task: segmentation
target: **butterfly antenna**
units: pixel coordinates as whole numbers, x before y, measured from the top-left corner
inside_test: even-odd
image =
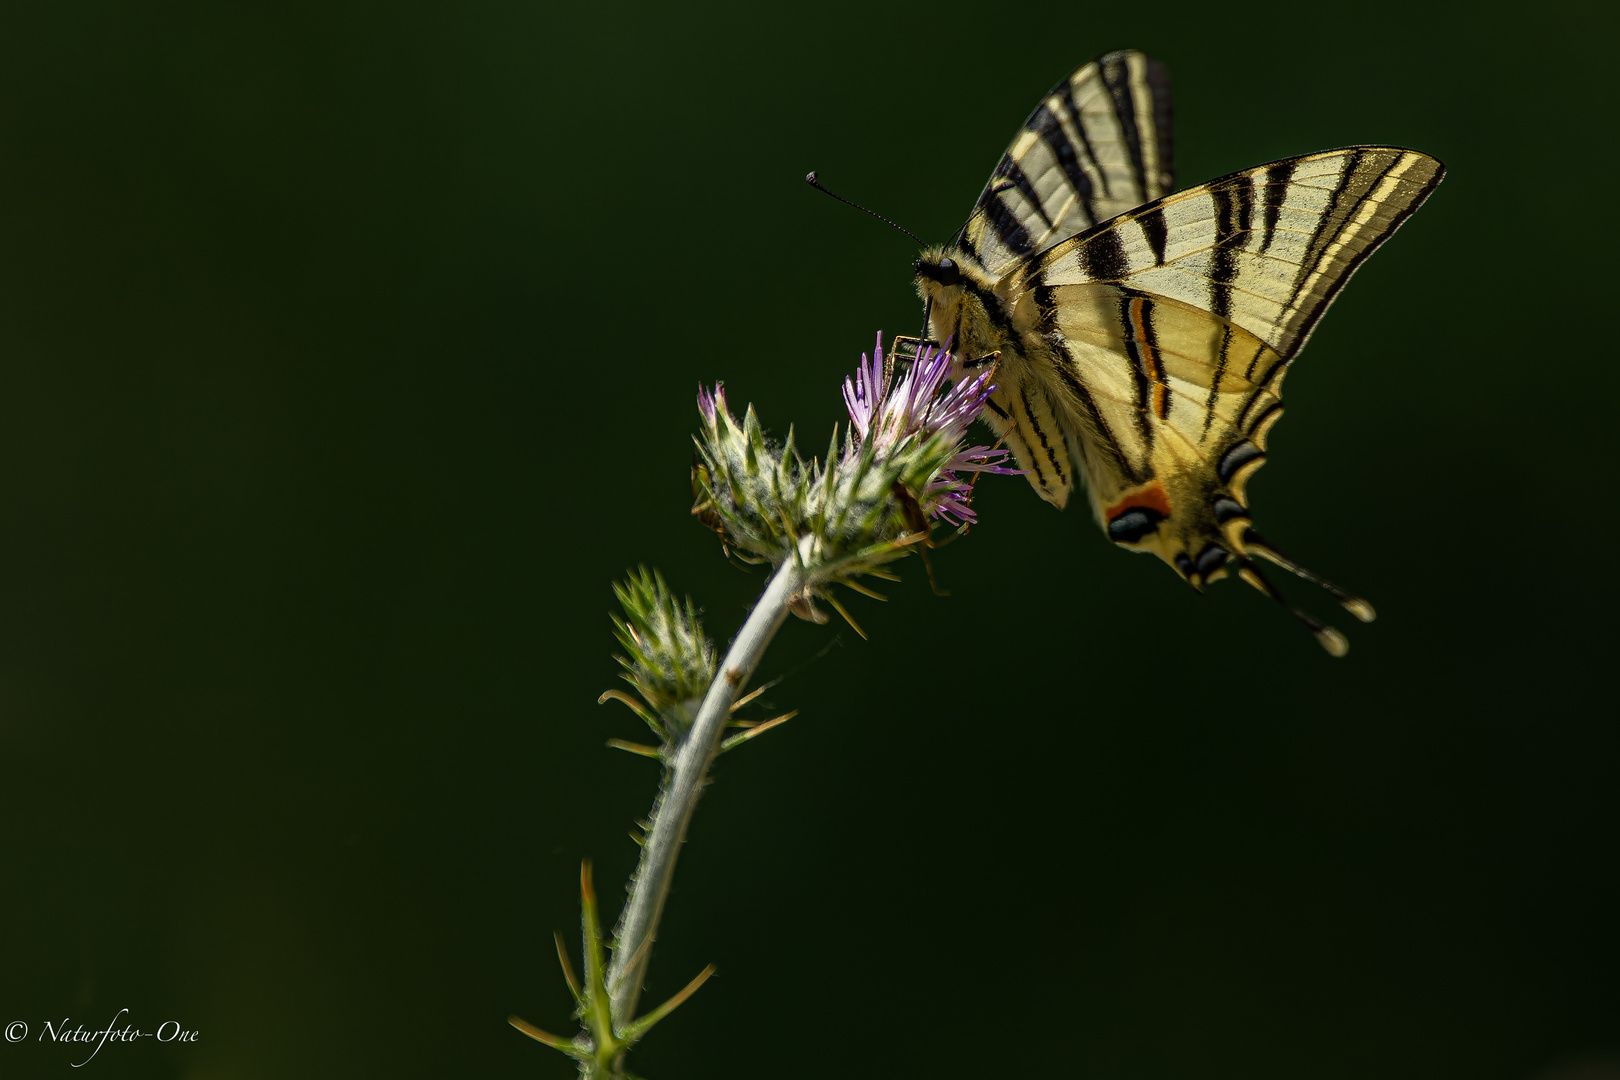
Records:
[[[1323,589],[1339,601],[1344,608],[1364,623],[1372,622],[1377,615],[1372,605],[1301,566],[1279,552],[1262,536],[1251,528],[1246,530],[1243,540],[1245,548]]]
[[[1238,576],[1250,585],[1278,602],[1309,629],[1327,652],[1334,657],[1341,657],[1347,654],[1349,647],[1348,640],[1337,630],[1320,622],[1308,614],[1290,605],[1287,601],[1264,576],[1254,562],[1247,558],[1239,557]]]
[[[874,217],[910,237],[923,247],[928,247],[927,243],[915,234],[880,214],[832,192],[818,181],[817,172],[811,171],[805,178],[809,185],[843,203]]]

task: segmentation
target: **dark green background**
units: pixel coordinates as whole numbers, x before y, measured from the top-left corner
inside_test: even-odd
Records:
[[[912,332],[911,242],[805,188],[807,169],[930,238],[948,239],[1016,125],[1053,81],[1099,51],[1139,46],[1171,68],[1180,182],[1354,141],[1409,144],[1446,161],[1448,181],[1339,299],[1288,381],[1289,413],[1253,493],[1261,528],[1382,612],[1335,662],[1261,596],[1233,583],[1200,598],[1155,561],[1115,551],[1082,512],[1054,513],[1015,478],[981,486],[982,528],[935,560],[950,598],[932,597],[913,562],[889,605],[856,601],[870,643],[838,627],[789,626],[765,661],[775,703],[802,716],[722,763],[683,858],[648,991],[657,1000],[713,960],[721,974],[649,1040],[634,1065],[650,1077],[1525,1078],[1620,1050],[1620,786],[1616,786],[1613,345],[1587,311],[1612,311],[1612,114],[1599,96],[1613,36],[1581,7],[1162,6],[810,3],[786,7],[101,3],[53,0],[0,8],[0,1020],[29,1022],[29,1042],[0,1046],[0,1075],[68,1077],[82,1053],[33,1042],[44,1019],[176,1021],[201,1033],[195,1046],[107,1046],[84,1075],[143,1077],[570,1077],[568,1063],[505,1026],[509,1011],[556,1031],[570,1026],[549,935],[576,926],[578,862],[593,857],[611,915],[636,853],[625,832],[649,807],[657,768],[601,745],[638,732],[628,712],[592,702],[617,681],[607,618],[611,580],[645,560],[699,599],[717,639],[731,635],[763,579],[734,570],[686,512],[694,388],[714,378],[818,449],[841,412],[838,383],[877,329]]]

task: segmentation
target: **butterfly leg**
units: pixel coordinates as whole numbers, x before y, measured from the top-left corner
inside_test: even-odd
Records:
[[[939,347],[939,343],[931,339],[914,336],[906,336],[902,335],[894,338],[891,343],[889,356],[897,361],[914,362],[925,349],[935,349]]]
[[[948,591],[940,589],[935,578],[928,554],[928,548],[935,546],[931,539],[931,526],[920,504],[910,490],[896,480],[891,487],[891,493],[898,503],[907,526],[912,532],[925,534],[925,539],[915,547],[922,559],[932,592],[939,596],[949,596]]]
[[[953,535],[940,543],[931,546],[939,547],[958,536],[967,534],[971,526],[965,522]],[[968,499],[971,503],[972,496],[976,489],[977,482],[985,473],[977,472],[972,477],[968,484],[969,492]],[[1000,436],[990,449],[989,453],[993,453],[1002,449],[1005,443],[1005,436]]]

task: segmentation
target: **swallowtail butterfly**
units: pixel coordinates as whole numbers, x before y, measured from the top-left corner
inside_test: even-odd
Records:
[[[1012,141],[952,245],[927,249],[914,266],[931,342],[950,342],[965,373],[995,364],[998,387],[983,414],[1043,498],[1061,509],[1082,482],[1098,521],[1117,545],[1156,554],[1199,591],[1229,570],[1270,597],[1282,599],[1254,562],[1257,555],[1323,587],[1363,622],[1373,619],[1373,608],[1281,555],[1253,529],[1245,485],[1266,458],[1267,435],[1281,415],[1281,381],[1321,316],[1357,267],[1419,207],[1444,176],[1443,166],[1428,155],[1392,146],[1352,146],[1276,161],[1172,194],[1171,97],[1163,66],[1137,52],[1114,52],[1083,66],[1044,97]],[[1292,608],[1334,656],[1348,650],[1343,634]],[[920,338],[897,341],[900,356],[915,354]]]

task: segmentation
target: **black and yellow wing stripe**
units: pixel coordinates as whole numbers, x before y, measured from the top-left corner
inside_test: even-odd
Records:
[[[1173,184],[1170,87],[1164,66],[1137,51],[1111,52],[1083,66],[1048,92],[1025,122],[996,167],[954,245],[974,254],[992,276],[999,276],[1019,262],[1060,241],[1171,191]]]
[[[1363,146],[1324,151],[1246,170],[1148,204],[1055,245],[999,280],[996,291],[1010,300],[1032,288],[1108,281],[1177,301],[1239,327],[1263,341],[1285,364],[1299,352],[1322,314],[1360,264],[1418,208],[1444,176],[1443,166],[1432,157],[1399,147]]]

